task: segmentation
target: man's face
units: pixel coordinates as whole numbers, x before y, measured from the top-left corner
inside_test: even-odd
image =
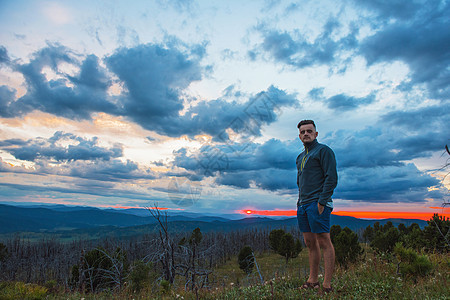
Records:
[[[306,125],[301,125],[299,129],[299,136],[300,140],[304,143],[309,143],[315,140],[318,135],[318,133],[315,129],[315,127],[311,124],[304,124]]]

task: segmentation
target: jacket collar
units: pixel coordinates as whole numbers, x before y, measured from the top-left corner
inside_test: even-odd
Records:
[[[312,142],[308,143],[304,143],[305,150],[306,149],[308,149],[308,151],[315,147],[318,143],[317,139],[314,139]]]

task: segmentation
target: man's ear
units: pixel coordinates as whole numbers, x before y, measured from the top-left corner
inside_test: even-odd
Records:
[[[316,131],[315,135],[316,139],[317,137],[319,133],[319,132]]]

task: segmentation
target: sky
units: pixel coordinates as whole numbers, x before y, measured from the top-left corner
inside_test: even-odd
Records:
[[[337,159],[339,183],[333,195],[334,213],[368,218],[397,217],[428,219],[434,213],[450,216],[450,208],[441,206],[449,200],[450,178],[445,144],[450,145],[450,1],[436,0],[250,1],[83,1],[0,0],[0,202],[59,204],[122,208],[160,207],[175,211],[217,214],[295,215],[298,194],[295,159],[304,147],[298,137],[297,123],[303,119],[313,119],[317,125],[318,141],[332,147]]]

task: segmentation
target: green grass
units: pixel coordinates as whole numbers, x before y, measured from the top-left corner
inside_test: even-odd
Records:
[[[286,264],[284,258],[276,254],[270,253],[257,254],[256,259],[263,279],[262,283],[260,277],[256,270],[248,276],[239,268],[236,257],[226,264],[215,269],[210,279],[210,288],[199,290],[198,295],[199,299],[251,299],[259,300],[266,299],[449,299],[450,257],[446,254],[428,254],[433,266],[433,270],[428,276],[421,278],[404,278],[397,274],[397,261],[392,258],[390,263],[387,259],[377,257],[368,250],[363,260],[344,269],[337,267],[333,279],[334,292],[325,295],[320,290],[303,290],[299,288],[306,279],[308,274],[308,268],[307,251],[304,249],[299,256]],[[138,293],[134,293],[126,288],[122,291],[94,294],[66,293],[62,291],[51,293],[47,292],[47,299],[156,299],[196,299],[195,293],[191,291],[185,291],[183,279],[179,277],[168,293],[157,286],[150,286]],[[34,285],[36,292],[40,290]],[[0,293],[0,299],[11,299],[3,298]]]

